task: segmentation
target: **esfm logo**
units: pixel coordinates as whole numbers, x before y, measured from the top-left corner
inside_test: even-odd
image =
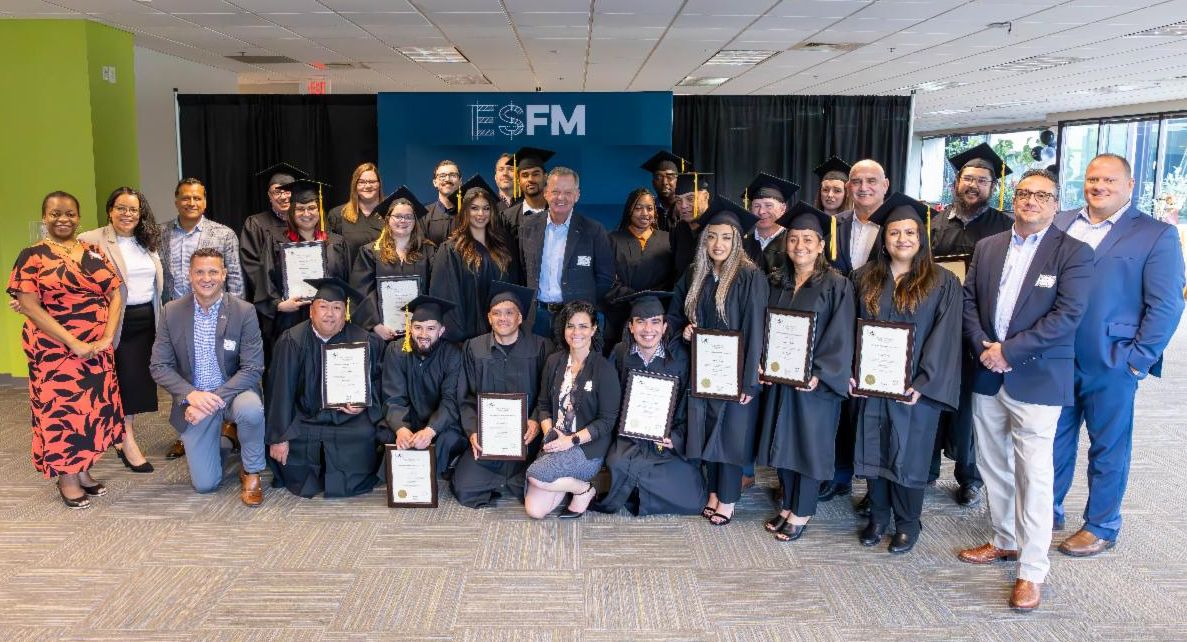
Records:
[[[471,120],[471,135],[474,140],[502,135],[511,138],[521,135],[535,136],[538,129],[547,128],[550,136],[572,135],[586,136],[585,104],[574,105],[566,114],[565,106],[555,104],[533,104],[521,106],[512,102],[506,105],[486,104],[470,104]]]

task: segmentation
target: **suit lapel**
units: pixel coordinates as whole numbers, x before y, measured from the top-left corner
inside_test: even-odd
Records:
[[[186,312],[186,316],[178,320],[181,324],[180,333],[180,344],[176,346],[179,357],[179,369],[193,373],[193,348],[194,336],[193,329],[195,308],[198,304],[191,293],[185,297],[186,304],[181,308]]]
[[[572,264],[572,257],[581,238],[581,229],[578,222],[576,213],[571,213],[568,233],[565,246],[564,261],[561,268],[561,276],[563,281],[564,274],[567,267]]]
[[[1049,229],[1037,248],[1024,280],[1020,287],[1011,318],[1016,318],[1025,301],[1034,289],[1039,277],[1049,260],[1061,243],[1062,235],[1057,229]]]
[[[123,257],[118,245],[118,240],[112,227],[109,225],[103,228],[103,251],[115,263],[121,277],[126,281],[127,273],[126,265]]]
[[[1096,249],[1095,254],[1096,261],[1107,255],[1117,242],[1128,234],[1133,224],[1133,220],[1138,214],[1136,210],[1130,207],[1111,227]]]
[[[992,245],[987,245],[988,254],[987,256],[988,278],[986,282],[988,304],[984,310],[987,315],[988,326],[991,330],[990,334],[995,334],[993,331],[1002,274],[1004,270],[1004,264],[1012,237],[1006,234],[1001,241]],[[999,341],[1002,337],[996,337]]]
[[[222,358],[223,352],[224,341],[228,324],[228,316],[231,305],[230,294],[226,293],[221,304],[216,327],[215,348],[215,353],[218,357],[219,366],[225,380],[227,377],[227,370]]]

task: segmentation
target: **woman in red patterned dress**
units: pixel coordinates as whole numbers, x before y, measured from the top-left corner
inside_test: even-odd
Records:
[[[96,247],[74,238],[80,223],[78,199],[64,192],[51,192],[42,203],[42,219],[48,231],[46,239],[20,252],[8,283],[8,293],[19,301],[21,313],[28,317],[22,332],[23,347],[29,360],[32,425],[32,455],[35,468],[48,478],[57,476],[60,495],[69,509],[89,508],[89,496],[105,495],[107,489],[87,472],[110,446],[122,439],[124,417],[115,374],[112,340],[118,326],[121,306],[118,272]]]

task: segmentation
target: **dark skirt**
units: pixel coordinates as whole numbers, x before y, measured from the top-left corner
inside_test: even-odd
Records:
[[[158,411],[157,387],[149,372],[149,365],[152,347],[155,339],[155,323],[153,303],[125,306],[123,325],[119,344],[115,351],[115,368],[125,415],[131,415]]]

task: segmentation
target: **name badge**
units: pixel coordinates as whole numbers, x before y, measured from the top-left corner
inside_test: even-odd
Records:
[[[577,258],[577,265],[586,267],[591,266],[592,262],[592,256],[579,255]]]
[[[235,351],[237,347],[237,342],[233,340],[229,339],[224,339],[224,351]]]
[[[1050,288],[1054,286],[1056,282],[1056,276],[1048,274],[1041,274],[1036,281],[1036,287],[1045,288]]]

